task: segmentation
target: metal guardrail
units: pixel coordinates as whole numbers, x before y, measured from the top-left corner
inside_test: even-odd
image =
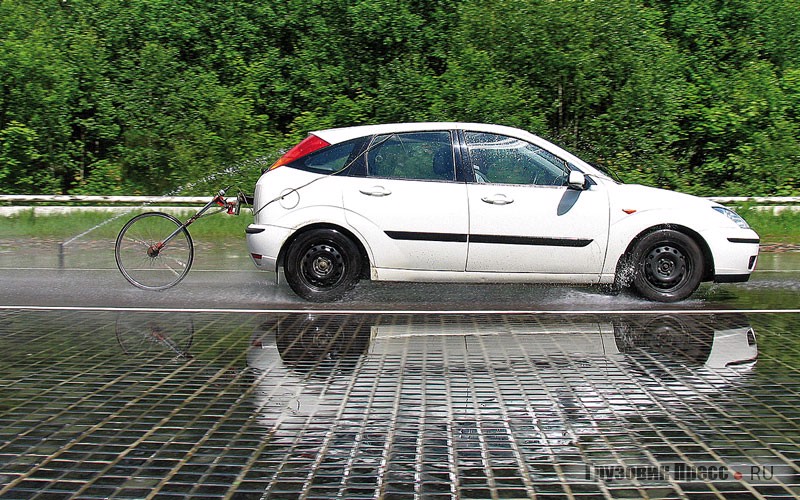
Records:
[[[774,214],[778,214],[784,211],[791,211],[793,212],[800,211],[800,197],[708,197],[709,200],[724,205],[733,205],[735,206],[748,205],[759,211],[770,211]]]
[[[126,204],[149,203],[157,202],[163,204],[189,204],[204,203],[208,201],[208,196],[183,197],[179,196],[102,196],[80,195],[0,195],[0,204],[37,203],[84,203],[107,204]],[[770,204],[800,204],[800,197],[708,197],[709,200],[720,203],[737,203]]]
[[[203,204],[208,201],[209,196],[201,197],[157,196],[105,196],[71,195],[0,195],[0,204],[18,204],[22,203],[29,204],[52,203],[81,203],[104,204],[137,204],[148,203],[171,204],[195,204],[199,203]]]
[[[9,216],[33,209],[35,215],[48,215],[90,210],[114,212],[129,211],[140,206],[155,210],[179,211],[188,208],[192,205],[202,205],[208,201],[208,196],[200,197],[165,196],[107,196],[61,195],[0,195],[0,216]],[[777,213],[782,210],[800,210],[800,197],[708,197],[709,200],[722,204],[742,205],[746,204],[772,210]]]
[[[708,197],[709,200],[722,204],[742,204],[765,205],[789,205],[800,204],[800,197]]]
[[[32,210],[34,215],[40,216],[65,214],[83,211],[101,211],[113,213],[123,213],[142,208],[157,211],[178,212],[191,210],[193,205],[204,205],[210,197],[146,196],[95,196],[73,195],[0,195],[0,216],[11,216]]]

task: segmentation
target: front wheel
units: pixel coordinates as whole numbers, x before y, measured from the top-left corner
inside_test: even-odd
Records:
[[[331,229],[317,229],[300,234],[290,245],[286,254],[284,268],[288,284],[297,295],[309,301],[318,302],[336,301],[357,284],[361,268],[361,256],[358,248],[352,240],[338,231]]]
[[[665,229],[652,232],[643,237],[634,248],[631,260],[634,266],[633,287],[642,296],[650,300],[662,302],[673,302],[682,300],[688,297],[699,287],[704,271],[704,264],[702,252],[698,245],[692,238],[681,232],[669,229]]]
[[[115,248],[115,259],[121,274],[132,284],[145,290],[162,290],[172,287],[183,279],[189,272],[193,259],[193,244],[189,233],[179,220],[168,214],[157,212],[148,212],[136,216],[126,223],[117,237]],[[166,241],[169,236],[175,234],[172,238]]]

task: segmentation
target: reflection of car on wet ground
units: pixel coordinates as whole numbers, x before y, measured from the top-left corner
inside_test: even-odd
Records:
[[[755,334],[744,314],[726,314],[696,318],[690,315],[620,316],[605,318],[584,317],[567,321],[552,317],[526,316],[509,316],[494,318],[485,316],[415,317],[404,318],[326,314],[302,314],[273,318],[259,326],[253,336],[247,358],[248,367],[256,372],[258,408],[280,421],[288,415],[308,415],[317,411],[326,399],[322,385],[311,383],[351,376],[359,363],[371,357],[395,356],[406,360],[409,365],[416,359],[435,359],[439,356],[443,364],[463,365],[471,359],[492,364],[522,356],[539,369],[557,367],[565,359],[601,361],[605,359],[636,360],[641,357],[695,370],[723,370],[726,376],[734,378],[754,367],[758,354]],[[638,376],[635,362],[629,376]]]
[[[257,268],[274,271],[283,266],[289,286],[301,297],[315,301],[337,300],[361,278],[390,281],[537,282],[631,285],[641,296],[658,301],[677,301],[688,297],[702,281],[731,282],[746,281],[756,265],[759,237],[740,216],[725,207],[688,195],[635,185],[623,185],[569,153],[532,134],[517,129],[483,124],[447,123],[420,123],[343,128],[315,132],[288,152],[260,178],[255,188],[255,221],[247,229],[248,246]]]
[[[437,478],[467,475],[479,479],[505,465],[519,475],[523,469],[533,482],[555,480],[550,469],[558,463],[560,481],[591,483],[606,469],[588,469],[589,465],[603,464],[620,450],[613,448],[615,437],[626,436],[630,429],[647,434],[653,427],[674,429],[673,439],[694,439],[683,424],[706,412],[710,401],[751,380],[748,374],[758,355],[754,332],[743,315],[692,316],[668,315],[563,318],[533,315],[492,317],[485,315],[435,316],[306,314],[273,317],[259,326],[253,336],[247,359],[255,380],[250,395],[259,422],[270,431],[271,447],[286,447],[292,459],[337,464],[346,462],[370,478],[398,474],[412,482],[437,483]],[[627,464],[663,465],[638,447],[624,451]],[[730,471],[752,461],[746,454],[733,453],[713,463]],[[655,480],[642,487],[662,488],[667,480]],[[308,430],[298,435],[300,426]]]
[[[686,318],[672,315],[657,316],[643,322],[614,321],[614,341],[621,353],[632,353],[640,350],[650,354],[683,359],[698,366],[715,369],[727,368],[743,372],[753,368],[759,355],[754,331],[744,314],[722,314],[713,316],[712,324],[690,317]]]

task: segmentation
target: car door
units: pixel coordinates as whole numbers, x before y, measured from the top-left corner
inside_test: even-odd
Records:
[[[465,271],[467,248],[468,214],[466,183],[456,178],[452,133],[448,131],[424,131],[382,135],[374,137],[364,156],[365,162],[363,176],[350,178],[343,193],[346,220],[368,243],[372,251],[373,265],[378,268],[434,271]]]
[[[524,140],[485,132],[463,132],[467,153],[466,158],[474,172],[475,182],[468,184],[470,220],[467,271],[558,274],[599,275],[604,262],[608,238],[609,212],[607,193],[596,184],[583,191],[566,187],[569,170],[568,164],[547,150]]]

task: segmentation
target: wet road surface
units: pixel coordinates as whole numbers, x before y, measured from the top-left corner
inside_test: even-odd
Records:
[[[704,284],[689,300],[676,304],[653,303],[626,293],[616,296],[610,295],[595,287],[510,284],[499,285],[485,284],[375,283],[363,280],[343,301],[331,304],[310,304],[299,299],[282,279],[278,282],[276,274],[256,271],[242,247],[235,243],[221,249],[198,245],[193,268],[186,279],[173,288],[162,292],[140,290],[129,284],[116,269],[113,253],[113,242],[77,242],[65,251],[59,267],[58,243],[39,243],[30,248],[21,243],[0,246],[0,305],[82,307],[120,307],[270,310],[422,310],[451,311],[643,310],[796,309],[800,304],[800,252],[762,254],[756,271],[747,284]]]
[[[764,255],[749,284],[705,286],[687,302],[657,305],[626,295],[610,296],[588,287],[362,284],[341,303],[320,306],[302,303],[272,275],[253,272],[246,260],[223,253],[198,253],[197,267],[177,288],[161,293],[136,290],[120,277],[104,249],[92,247],[67,254],[63,270],[49,247],[22,255],[8,245],[0,258],[0,498],[448,498],[791,498],[800,495],[800,261],[798,254]]]

